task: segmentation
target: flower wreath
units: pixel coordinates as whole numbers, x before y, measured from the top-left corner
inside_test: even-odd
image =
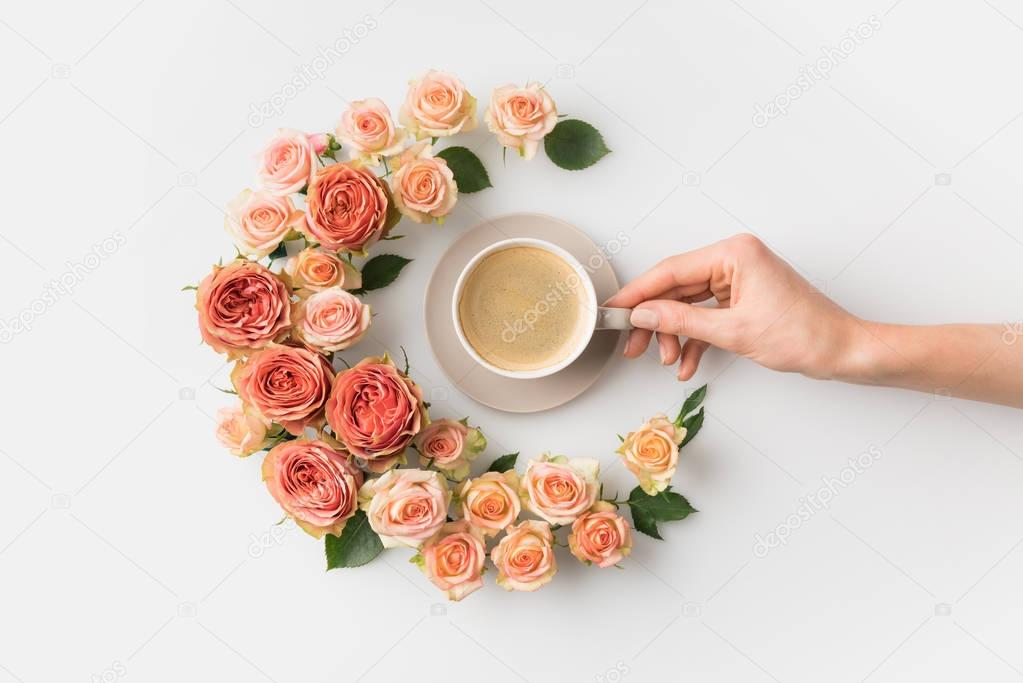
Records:
[[[556,531],[568,526],[567,546],[578,560],[604,568],[618,564],[632,549],[632,528],[659,539],[658,522],[682,519],[695,510],[669,484],[678,464],[679,451],[702,427],[704,387],[691,394],[674,420],[658,415],[622,438],[617,452],[640,483],[624,501],[604,498],[596,459],[543,455],[529,462],[520,476],[515,470],[518,453],[501,455],[480,476],[470,477],[470,464],[487,446],[483,433],[466,419],[431,419],[420,387],[389,356],[367,357],[350,367],[337,353],[355,346],[372,325],[372,311],[360,295],[391,284],[410,260],[394,254],[367,255],[377,242],[401,238],[391,231],[403,216],[418,223],[443,222],[462,193],[477,192],[492,186],[483,162],[467,147],[450,146],[435,152],[437,141],[476,128],[476,100],[456,76],[431,70],[411,83],[395,126],[386,103],[374,98],[352,102],[331,134],[280,130],[259,157],[259,191],[244,190],[228,204],[225,225],[239,252],[233,261],[215,266],[195,289],[200,331],[204,342],[236,363],[230,378],[240,403],[218,411],[217,438],[237,457],[265,451],[261,474],[269,492],[298,527],[324,541],[328,568],[362,566],[390,546],[415,548],[413,559],[430,581],[456,601],[481,587],[486,558],[498,569],[497,584],[508,590],[532,591],[548,583],[556,572]],[[542,145],[548,157],[561,168],[580,171],[610,152],[598,130],[581,120],[560,118],[553,100],[541,83],[497,87],[482,118],[503,147],[531,160]],[[419,467],[407,467],[409,450],[417,452]],[[284,243],[301,241],[302,249],[290,255]],[[618,513],[626,503],[631,509],[632,524]],[[342,149],[349,160],[336,159]]]

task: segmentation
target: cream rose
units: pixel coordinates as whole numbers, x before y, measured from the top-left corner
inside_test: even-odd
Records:
[[[551,457],[544,455],[538,460],[533,460],[528,464],[521,482],[520,491],[525,507],[551,524],[565,525],[571,523],[594,504],[599,492],[599,463],[596,459],[580,458],[570,459],[564,456]]]
[[[571,552],[580,560],[588,564],[592,563],[604,568],[615,565],[631,552],[632,538],[629,523],[617,513],[615,506],[605,501],[598,501],[589,512],[584,513],[574,522],[568,540]]]
[[[499,573],[496,584],[507,590],[535,591],[550,581],[556,573],[557,568],[553,545],[553,535],[549,523],[533,520],[527,520],[508,528],[507,534],[491,552],[491,558]]]
[[[248,405],[242,403],[236,406],[220,408],[217,413],[217,423],[216,435],[221,444],[227,448],[234,455],[241,457],[246,457],[264,448],[266,444],[267,429],[270,424]]]
[[[625,465],[637,478],[642,489],[649,495],[655,495],[667,488],[676,470],[678,462],[679,446],[686,436],[686,429],[677,425],[662,414],[650,419],[637,430],[628,434],[616,452],[620,454]]]
[[[388,163],[393,172],[391,179],[391,189],[396,208],[404,215],[419,223],[426,223],[436,219],[440,220],[449,213],[457,202],[458,190],[453,174],[444,159],[433,155],[432,148],[428,142],[424,141],[415,144]]]
[[[457,421],[449,419],[442,419],[431,423],[416,436],[413,443],[421,457],[429,460],[435,468],[446,474],[449,479],[458,480],[464,479],[469,473],[471,461],[486,448],[486,440],[479,428],[470,428],[465,421]]]
[[[390,111],[384,102],[376,97],[352,102],[342,115],[336,129],[336,138],[351,149],[351,159],[358,159],[372,165],[380,164],[381,157],[396,155],[401,151],[407,135],[406,130],[393,126]]]
[[[516,149],[521,157],[531,159],[535,155],[541,141],[557,124],[557,110],[554,102],[541,83],[529,82],[523,88],[510,84],[495,89],[492,94],[490,105],[484,115],[484,120],[503,146]]]
[[[434,585],[445,591],[449,600],[458,601],[483,586],[481,575],[486,557],[484,538],[480,531],[471,527],[465,520],[444,524],[439,534],[424,544],[417,562],[423,572]]]
[[[361,273],[349,262],[332,254],[311,248],[307,248],[288,259],[285,263],[282,278],[286,280],[293,289],[304,289],[312,291],[320,291],[334,287],[340,287],[347,290],[359,289],[362,284]]]
[[[255,192],[246,189],[228,203],[225,218],[225,228],[242,254],[261,258],[272,252],[291,232],[300,230],[304,223],[304,213],[297,211],[288,197],[275,195],[262,191]]]
[[[359,492],[360,505],[367,513],[371,528],[379,535],[384,547],[407,546],[417,548],[440,531],[445,522],[451,495],[444,478],[438,472],[412,469],[393,469],[378,478],[367,481]]]
[[[475,129],[477,122],[475,117],[477,105],[476,99],[467,91],[462,81],[454,76],[440,71],[430,70],[420,78],[412,80],[404,103],[399,112],[400,122],[418,139],[450,136]]]
[[[515,522],[521,511],[521,504],[518,493],[519,485],[518,476],[514,470],[509,470],[503,473],[495,472],[486,472],[479,477],[462,482],[455,490],[456,501],[460,504],[464,519],[488,536],[495,536]]]
[[[293,322],[292,335],[299,341],[325,354],[346,349],[357,343],[367,332],[372,322],[372,314],[370,306],[362,303],[358,297],[338,287],[334,287],[310,294],[293,305]]]
[[[268,193],[280,196],[284,196],[298,192],[310,183],[316,168],[318,150],[326,136],[320,135],[308,135],[300,131],[289,129],[280,129],[261,154],[258,176],[263,187]]]

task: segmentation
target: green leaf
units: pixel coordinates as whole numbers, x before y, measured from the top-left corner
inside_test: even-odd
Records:
[[[398,276],[401,271],[412,260],[393,254],[382,254],[372,258],[363,265],[362,271],[362,287],[356,293],[361,293],[382,288],[392,283]]]
[[[688,417],[683,421],[682,426],[687,430],[686,435],[679,446],[680,449],[687,444],[702,428],[704,420],[704,409],[702,406],[697,413]]]
[[[659,539],[661,538],[657,528],[657,522],[681,520],[696,511],[683,496],[668,489],[653,496],[647,494],[638,486],[630,492],[628,501],[636,530]]]
[[[436,156],[445,160],[453,174],[460,193],[474,193],[493,186],[486,170],[480,159],[468,148],[460,146],[453,146],[440,151]]]
[[[519,454],[518,452],[503,455],[494,460],[488,468],[487,472],[497,472],[502,473],[514,468]]]
[[[599,131],[589,124],[577,119],[567,119],[560,122],[544,138],[545,151],[553,163],[562,168],[569,170],[580,170],[593,165],[611,151],[606,145]]]
[[[283,240],[268,256],[271,262],[277,259],[284,258],[287,256],[287,250],[286,245]]]
[[[681,424],[684,418],[690,414],[694,410],[703,402],[707,392],[707,385],[704,385],[694,391],[686,398],[676,419],[676,424]]]
[[[181,291],[195,291],[199,288],[198,287],[194,285],[187,285],[183,287],[182,286]]]
[[[383,546],[378,535],[371,529],[365,511],[358,510],[353,517],[348,520],[340,537],[328,533],[325,537],[325,550],[328,570],[341,567],[356,567],[364,565],[373,559],[383,550]]]

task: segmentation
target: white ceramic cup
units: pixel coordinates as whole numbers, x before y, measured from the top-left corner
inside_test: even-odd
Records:
[[[469,261],[460,274],[455,285],[451,306],[453,322],[458,339],[466,352],[475,362],[493,373],[510,378],[529,379],[544,377],[556,373],[573,363],[586,348],[596,330],[627,330],[633,328],[629,320],[632,309],[602,307],[598,305],[593,283],[588,273],[579,261],[561,247],[546,241],[530,238],[514,238],[497,242],[480,251]],[[516,371],[500,368],[483,359],[469,342],[462,328],[459,313],[459,302],[467,279],[479,262],[490,254],[515,247],[533,247],[549,252],[567,263],[577,273],[585,301],[580,313],[588,318],[581,327],[590,333],[581,335],[571,353],[557,363],[539,369]]]

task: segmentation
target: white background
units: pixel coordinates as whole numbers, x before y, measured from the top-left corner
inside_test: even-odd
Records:
[[[6,338],[0,357],[7,390],[0,474],[0,681],[430,681],[476,679],[495,681],[800,681],[1017,680],[1023,676],[1023,429],[1018,411],[933,396],[825,383],[776,374],[711,351],[694,381],[682,386],[652,357],[617,364],[589,393],[557,410],[524,418],[484,409],[448,387],[427,349],[420,296],[439,253],[479,219],[513,211],[541,211],[575,223],[601,243],[623,230],[632,239],[613,261],[621,278],[632,278],[662,256],[753,230],[839,302],[861,316],[902,322],[1021,321],[1021,203],[1023,8],[1009,0],[956,0],[597,2],[280,2],[120,0],[102,3],[5,3],[0,15],[0,142],[4,195],[2,320],[29,317],[32,329]],[[491,88],[509,81],[544,80],[563,112],[597,124],[614,152],[590,171],[565,173],[544,158],[502,165],[498,145],[482,129],[462,139],[483,157],[497,188],[464,198],[444,227],[401,224],[407,238],[388,247],[415,260],[393,288],[370,296],[378,312],[366,354],[404,344],[438,416],[471,416],[492,440],[483,462],[507,450],[599,457],[611,491],[633,485],[613,454],[616,437],[654,413],[676,409],[686,390],[710,382],[705,430],[688,448],[676,484],[701,512],[664,529],[665,542],[640,537],[624,571],[585,568],[565,553],[555,582],[534,594],[508,594],[492,586],[451,607],[397,550],[358,570],[325,573],[321,545],[289,525],[281,538],[267,536],[281,515],[258,478],[259,459],[233,459],[214,442],[212,414],[230,399],[213,388],[227,383],[224,361],[198,341],[191,293],[179,292],[232,250],[221,226],[224,203],[254,180],[254,155],[278,126],[330,131],[348,99],[380,95],[396,112],[408,79],[429,66],[460,74],[485,107]],[[872,14],[882,27],[766,126],[754,127],[752,114]],[[762,559],[754,554],[755,537],[783,526],[802,501],[873,445],[883,456]],[[375,25],[268,121],[249,115],[359,23]],[[39,305],[47,280],[74,278],[74,291]],[[105,238],[124,241],[88,271],[77,268]]]

